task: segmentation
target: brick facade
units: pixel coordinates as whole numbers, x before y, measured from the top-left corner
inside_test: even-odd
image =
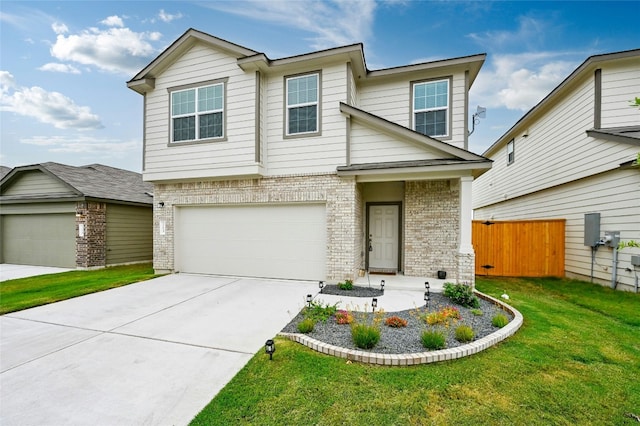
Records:
[[[257,205],[264,204],[326,202],[327,222],[327,241],[326,264],[327,279],[333,281],[356,278],[359,269],[364,268],[364,205],[362,184],[357,184],[354,177],[341,177],[331,174],[321,174],[220,181],[206,181],[160,184],[154,186],[154,268],[158,271],[174,271],[174,207],[194,205]],[[446,270],[450,280],[462,279],[469,282],[473,279],[473,255],[458,255],[459,217],[459,186],[450,184],[450,180],[406,182],[404,209],[404,275],[427,277],[436,276],[438,270]]]
[[[106,203],[92,202],[79,202],[76,206],[76,267],[82,268],[104,267],[106,264]],[[82,226],[84,228],[82,237],[80,230]]]

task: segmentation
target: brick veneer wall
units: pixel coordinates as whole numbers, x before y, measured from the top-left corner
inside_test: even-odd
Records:
[[[405,253],[405,275],[425,277],[437,277],[437,271],[442,270],[447,271],[447,279],[456,280],[461,278],[461,272],[466,276],[467,264],[459,268],[458,250],[459,230],[459,185],[453,184],[448,180],[436,181],[406,181],[405,186],[405,241],[404,245]]]
[[[291,203],[325,202],[327,211],[327,279],[334,280],[353,279],[358,266],[354,261],[358,256],[358,209],[355,202],[358,198],[357,186],[353,177],[339,177],[335,175],[301,175],[293,176],[221,181],[202,181],[164,184],[156,184],[154,190],[154,270],[159,271],[174,271],[174,207],[192,205],[237,205]],[[165,234],[160,234],[161,222],[164,226]],[[164,207],[159,207],[160,202],[164,203]]]
[[[106,264],[106,203],[92,202],[79,202],[76,206],[76,266],[79,268],[104,267]],[[85,228],[84,233],[84,237],[80,237],[79,228],[82,223]]]

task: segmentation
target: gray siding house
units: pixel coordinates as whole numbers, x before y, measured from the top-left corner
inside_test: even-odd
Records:
[[[525,115],[483,154],[494,160],[494,167],[473,183],[473,203],[475,219],[482,220],[566,219],[565,244],[565,274],[625,290],[636,290],[640,268],[632,264],[632,255],[640,255],[639,248],[625,248],[614,253],[615,248],[608,245],[585,245],[585,214],[599,214],[600,239],[607,233],[619,234],[621,242],[640,241],[640,128],[640,110],[629,103],[636,97],[640,97],[640,49],[592,56],[588,58],[545,98]]]
[[[483,54],[376,70],[367,70],[362,43],[272,60],[267,55],[191,28],[128,82],[128,87],[144,96],[144,180],[154,184],[154,264],[155,270],[293,279],[332,280],[352,279],[364,270],[428,277],[444,269],[451,280],[474,282],[474,255],[471,240],[471,186],[473,179],[491,167],[491,161],[467,150],[468,92],[484,62]]]
[[[20,264],[74,268],[95,268],[110,265],[150,261],[152,257],[152,222],[153,186],[142,181],[141,174],[97,164],[78,167],[49,162],[14,168],[0,180],[0,263]]]

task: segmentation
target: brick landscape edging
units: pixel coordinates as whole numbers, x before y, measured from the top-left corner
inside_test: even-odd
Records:
[[[328,344],[299,333],[279,333],[279,335],[304,345],[318,352],[354,361],[371,364],[401,366],[424,364],[461,358],[478,353],[513,335],[521,326],[523,322],[523,317],[519,311],[503,302],[475,290],[476,295],[481,298],[497,305],[502,309],[513,315],[513,319],[504,327],[482,338],[467,344],[452,348],[426,352],[403,354],[385,354],[348,349]]]

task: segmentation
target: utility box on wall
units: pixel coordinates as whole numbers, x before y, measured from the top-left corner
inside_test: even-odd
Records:
[[[600,213],[590,213],[584,215],[584,246],[596,247],[600,240]]]
[[[617,247],[620,241],[620,231],[605,231],[605,238],[604,238],[606,246],[610,247],[615,248]]]

